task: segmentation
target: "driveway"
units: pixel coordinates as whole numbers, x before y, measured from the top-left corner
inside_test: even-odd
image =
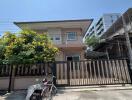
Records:
[[[91,91],[71,92],[59,91],[57,95],[52,99],[55,100],[132,100],[132,90],[104,90],[102,91]],[[16,91],[18,92],[14,92],[10,94],[1,95],[0,98],[0,100],[24,100],[25,96],[26,96],[26,92],[24,91]]]
[[[88,91],[74,92],[70,92],[62,93],[61,95],[61,93],[54,97],[54,100],[132,100],[132,90],[112,90],[114,91],[110,90],[106,90],[102,91]]]

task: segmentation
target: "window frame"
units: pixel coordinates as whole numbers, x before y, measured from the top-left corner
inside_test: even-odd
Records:
[[[60,41],[62,39],[59,37],[55,37],[55,41]]]
[[[67,58],[70,57],[75,58],[73,57],[78,57],[80,62],[80,55],[78,54],[76,55],[66,56],[66,60],[67,62]],[[72,61],[79,61],[77,60],[73,60],[72,58]]]
[[[77,32],[67,32],[67,41],[73,41],[77,40]],[[75,39],[69,39],[69,36],[68,35],[72,33],[76,34],[75,35]]]

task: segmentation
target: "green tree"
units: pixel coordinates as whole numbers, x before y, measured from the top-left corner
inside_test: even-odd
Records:
[[[85,42],[88,46],[90,46],[95,47],[99,42],[99,38],[98,38],[94,35],[90,37],[86,37]]]
[[[0,61],[4,63],[28,63],[45,62],[54,61],[55,59],[55,55],[57,54],[58,50],[58,48],[54,47],[50,40],[50,38],[45,34],[40,34],[33,31],[27,30],[25,30],[20,32],[16,34],[15,34],[8,32],[5,33],[1,39],[0,37]]]

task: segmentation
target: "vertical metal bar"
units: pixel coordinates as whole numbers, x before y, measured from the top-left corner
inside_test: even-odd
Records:
[[[3,77],[4,75],[4,65],[2,65],[1,74]]]
[[[91,66],[92,68],[91,63],[92,65],[92,61],[89,61],[89,65],[90,73],[90,84],[93,84],[93,79],[92,70]]]
[[[36,65],[37,69],[37,75],[40,75],[39,68],[40,70],[40,64],[38,64]]]
[[[127,63],[125,59],[124,62],[124,66],[127,77],[128,83],[131,83],[131,79],[129,73]]]
[[[94,59],[93,66],[94,78],[94,84],[98,84],[97,83],[96,70],[95,65],[96,61]]]
[[[84,85],[84,70],[83,61],[81,61],[82,73],[82,80],[81,78],[82,82],[82,85]]]
[[[88,85],[89,85],[91,81],[90,80],[90,63],[89,62],[91,61],[87,61],[87,67],[88,71],[87,69],[88,73]]]
[[[115,64],[116,74],[117,72],[116,76],[117,74],[117,78],[116,81],[115,79],[116,83],[120,83],[120,77],[118,69],[119,64],[118,66],[117,60],[114,61]]]
[[[63,72],[62,63],[58,64],[60,65],[60,74],[61,84],[63,84]]]
[[[18,67],[18,76],[20,76],[21,71],[20,67],[22,66],[20,64]]]
[[[113,73],[113,68],[111,64],[111,60],[108,61],[109,68],[110,70],[109,69],[110,77],[111,82],[109,83],[113,83],[113,76],[114,78]]]
[[[42,77],[43,74],[43,64],[41,62],[40,67],[40,73]]]
[[[121,75],[121,82],[124,83],[124,72],[122,70],[122,65],[121,60],[118,60],[120,73]]]
[[[98,76],[98,80],[97,80],[100,85],[101,83],[101,78],[99,65],[99,60],[97,60],[97,66]]]
[[[130,73],[131,74],[130,72],[129,74],[128,63],[127,65],[127,60],[123,60],[124,71],[126,75],[126,83],[131,83]]]
[[[23,74],[27,75],[28,73],[28,66],[29,64],[25,66],[25,73]]]
[[[44,62],[43,65],[43,75],[47,76],[46,75],[46,62]]]
[[[87,81],[86,72],[86,66],[85,61],[83,61],[84,73],[84,84],[87,85]]]
[[[23,75],[23,64],[21,67],[21,75]]]
[[[65,71],[64,70],[65,73],[65,84],[67,84],[67,64],[65,62],[64,65],[65,69],[64,67]]]
[[[27,65],[26,63],[23,67],[23,76],[25,76],[26,72],[26,66],[27,68],[26,64]]]
[[[62,63],[58,63],[58,80],[59,78],[58,83],[61,84],[61,71],[60,64]]]
[[[63,84],[65,84],[65,69],[64,62],[63,62],[61,67],[64,69],[62,69],[63,71],[63,76],[62,74],[63,80]]]
[[[72,85],[72,67],[71,69],[72,65],[71,64],[73,63],[69,62],[70,72],[69,70],[70,74],[70,85]]]
[[[101,64],[102,76],[102,84],[105,84],[105,80],[104,69],[103,61],[101,59]]]
[[[105,81],[106,79],[106,84],[109,84],[109,77],[108,73],[109,73],[108,69],[108,65],[107,61],[109,60],[105,60],[105,67],[106,73],[106,77]]]
[[[122,61],[124,60],[119,60],[121,70],[122,78],[123,83],[126,83],[125,79],[126,81],[126,79],[125,75],[126,76],[123,66],[124,68]]]
[[[121,67],[122,67],[123,79],[124,83],[127,83],[127,77],[124,64],[123,65],[124,60],[120,60]]]
[[[1,75],[2,77],[1,72],[2,65],[0,63],[0,77]]]
[[[73,60],[73,84],[76,85],[76,71],[75,66],[75,62]]]
[[[78,68],[78,85],[80,85],[80,62],[78,60],[77,64]]]
[[[84,81],[86,81],[86,85],[88,85],[88,72],[87,65],[87,61],[84,61],[85,65],[85,69],[86,77],[85,75],[86,80]]]
[[[8,76],[8,64],[7,66],[6,64],[5,69],[6,76]]]
[[[30,63],[29,70],[29,75],[31,75],[31,71],[32,65]],[[19,66],[19,68],[20,68],[20,67]],[[19,72],[20,74],[20,71]]]
[[[122,83],[122,78],[120,70],[119,60],[116,60],[117,68],[118,73],[119,77],[119,83]]]
[[[57,62],[56,65],[56,70],[57,74],[56,72],[57,76],[56,74],[56,81],[58,86],[59,84],[59,67]]]
[[[115,60],[112,60],[112,64],[114,72],[114,83],[117,83],[118,79],[118,75],[116,67]]]
[[[2,76],[2,68],[3,68],[1,63],[0,68],[0,76]]]

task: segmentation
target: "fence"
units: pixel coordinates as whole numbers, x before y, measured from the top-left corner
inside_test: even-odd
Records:
[[[90,60],[88,61],[80,61],[68,62],[64,62],[56,63],[57,75],[57,79],[56,81],[58,85],[76,86],[77,85],[95,85],[112,84],[126,84],[131,83],[130,75],[129,73],[128,66],[126,60]]]
[[[53,73],[56,77],[56,85],[61,86],[69,86],[88,85],[94,85],[113,84],[127,84],[131,83],[131,81],[128,64],[127,65],[127,60],[123,59],[124,60],[92,60],[78,61],[74,61],[70,62],[66,61],[54,62],[35,64],[28,64],[10,65],[0,65],[0,83],[1,87],[6,82],[10,83],[8,85],[9,90],[14,89],[14,88],[17,89],[21,83],[25,84],[25,85],[21,87],[21,89],[26,88],[30,85],[33,84],[36,77],[39,78],[44,78],[42,77],[47,75],[47,74],[52,72],[51,68],[53,69]],[[3,79],[6,78],[6,81]],[[17,86],[16,88],[14,87]]]
[[[28,87],[28,86],[38,83],[46,76],[50,73],[52,73],[52,72],[51,68],[54,67],[55,63],[51,62],[47,63],[33,64],[27,64],[11,65],[0,65],[0,90],[3,89],[8,89],[8,91],[10,91],[16,89],[27,89]],[[40,81],[39,82],[36,82],[36,79],[39,79]]]
[[[12,65],[0,65],[0,77],[8,77],[11,73],[11,69],[13,69],[13,66],[15,71],[15,76],[41,76],[45,75],[49,73],[51,73],[51,67],[54,66],[54,63],[49,62],[51,63],[47,63],[33,64],[24,64],[14,65],[16,66]]]

